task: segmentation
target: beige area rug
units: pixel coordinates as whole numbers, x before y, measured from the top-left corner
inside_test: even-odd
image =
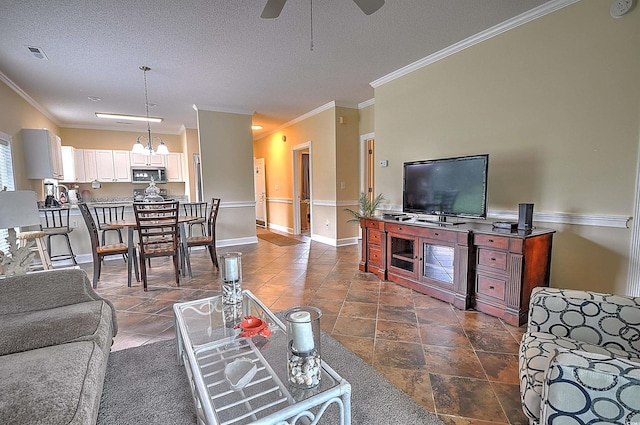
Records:
[[[303,243],[303,241],[298,240],[285,236],[273,233],[265,233],[263,234],[258,234],[257,237],[261,239],[279,246],[289,246]]]

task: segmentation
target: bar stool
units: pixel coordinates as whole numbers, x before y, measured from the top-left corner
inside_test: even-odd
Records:
[[[122,225],[111,224],[116,221],[124,221],[124,205],[119,205],[117,206],[111,205],[109,206],[94,206],[94,211],[97,219],[96,222],[98,230],[101,234],[101,245],[106,245],[106,238],[105,236],[108,231],[116,232],[118,236],[118,242],[123,243],[122,231],[123,227]]]
[[[207,202],[193,202],[191,203],[183,203],[179,204],[183,207],[184,215],[187,216],[191,216],[198,217],[197,219],[189,222],[188,227],[189,231],[187,236],[192,237],[192,227],[195,225],[200,225],[201,229],[201,235],[206,237],[207,207]]]
[[[73,230],[69,225],[69,208],[59,207],[61,208],[46,208],[39,210],[44,213],[45,224],[42,228],[47,238],[47,250],[51,261],[70,260],[77,266],[77,262],[70,243],[69,234]],[[51,239],[56,236],[61,236],[66,239],[68,250],[67,254],[52,255],[52,250]]]
[[[16,237],[18,241],[19,247],[27,246],[30,242],[34,241],[35,245],[30,248],[30,252],[38,252],[43,270],[49,270],[53,268],[51,260],[47,250],[44,238],[46,234],[44,231],[26,231],[17,233]],[[36,264],[34,268],[39,267]]]

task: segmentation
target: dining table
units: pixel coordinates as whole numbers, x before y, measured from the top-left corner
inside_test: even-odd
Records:
[[[196,216],[180,216],[178,217],[180,244],[179,254],[180,256],[180,272],[182,276],[185,276],[188,270],[190,279],[192,277],[190,263],[189,252],[187,244],[187,234],[185,224],[200,219]],[[126,218],[123,220],[119,220],[109,223],[112,225],[126,227],[128,231],[127,235],[128,255],[128,287],[131,287],[132,281],[131,259],[135,258],[134,253],[135,248],[134,243],[134,233],[138,226],[135,218]]]

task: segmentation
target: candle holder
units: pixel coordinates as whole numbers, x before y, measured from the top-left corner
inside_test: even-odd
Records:
[[[312,388],[318,385],[320,381],[322,368],[321,363],[320,336],[320,318],[322,314],[320,310],[314,307],[305,306],[291,308],[286,312],[284,317],[286,324],[287,337],[288,343],[287,347],[288,373],[289,381],[292,386],[299,388]]]
[[[228,303],[223,303],[222,310],[223,316],[223,320],[225,328],[234,328],[243,320],[243,316],[242,303],[240,302],[234,304]]]
[[[224,304],[237,304],[242,302],[242,287],[241,289],[242,273],[241,258],[242,254],[239,252],[230,252],[221,255],[219,260],[221,281],[222,299]]]

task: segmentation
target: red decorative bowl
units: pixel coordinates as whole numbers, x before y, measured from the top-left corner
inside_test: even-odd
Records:
[[[267,337],[271,335],[271,331],[266,322],[259,318],[252,316],[246,316],[244,321],[234,327],[241,329],[240,336],[243,337],[252,337],[258,335],[262,336]]]

